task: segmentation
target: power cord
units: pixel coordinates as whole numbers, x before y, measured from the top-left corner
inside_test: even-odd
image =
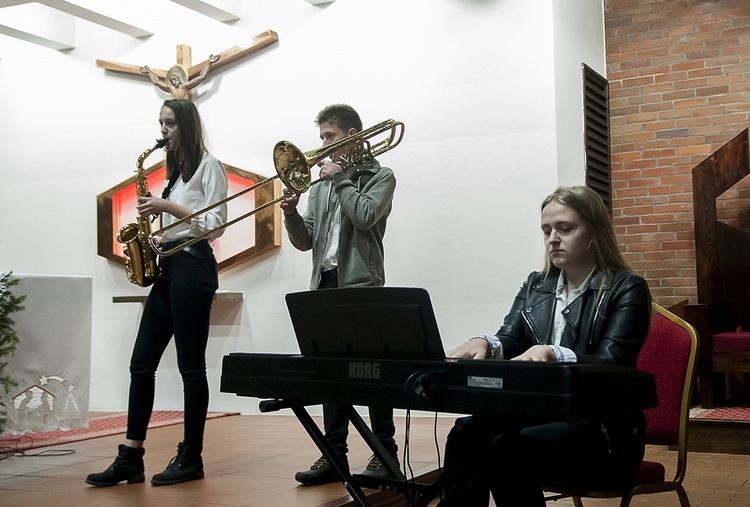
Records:
[[[410,461],[410,453],[409,442],[411,426],[411,408],[414,397],[418,397],[426,400],[430,400],[430,373],[418,371],[410,376],[405,383],[405,393],[407,401],[403,458],[404,467],[409,469],[409,477],[406,479],[413,484],[415,483],[415,476]],[[436,450],[437,462],[439,473],[438,481],[442,482],[442,472],[440,446],[438,438],[438,412],[434,412],[433,429],[433,438]],[[419,501],[407,494],[407,504],[411,507],[416,505],[415,500]],[[442,500],[442,488],[440,488],[440,497]]]
[[[437,481],[442,485],[443,477],[443,469],[441,463],[440,444],[438,440],[438,413],[435,411],[434,418],[433,434],[435,447],[437,457],[438,477]],[[444,488],[440,487],[440,499],[442,502],[443,496],[443,489]]]
[[[410,461],[410,442],[411,420],[411,409],[413,397],[418,396],[428,400],[426,391],[423,384],[428,378],[427,374],[420,371],[412,373],[405,383],[404,388],[404,392],[407,400],[405,430],[402,460],[405,472],[408,468],[409,474],[408,480],[414,483],[414,473]]]
[[[70,449],[49,449],[33,453],[26,452],[34,447],[34,441],[32,437],[22,435],[17,438],[10,438],[4,437],[3,441],[14,445],[9,446],[7,445],[0,446],[0,461],[14,456],[29,457],[36,457],[63,456],[73,454],[77,451]]]

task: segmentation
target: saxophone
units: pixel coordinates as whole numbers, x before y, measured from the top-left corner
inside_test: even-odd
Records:
[[[151,226],[150,217],[138,215],[136,223],[130,223],[121,228],[116,237],[117,241],[123,244],[123,249],[127,279],[138,286],[145,287],[152,285],[159,276],[159,268],[157,264],[157,255],[150,247],[148,237],[151,233]],[[135,180],[137,195],[145,197],[150,195],[147,184],[147,180],[143,168],[143,162],[152,152],[166,145],[167,141],[163,139],[157,141],[156,145],[142,153],[137,159]]]

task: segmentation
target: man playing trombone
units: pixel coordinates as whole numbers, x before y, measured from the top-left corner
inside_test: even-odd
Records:
[[[284,213],[286,230],[292,244],[301,251],[312,250],[313,266],[310,286],[312,290],[338,287],[383,286],[385,281],[383,240],[387,219],[391,211],[396,181],[392,169],[381,167],[375,158],[361,155],[344,146],[328,158],[318,162],[321,182],[310,189],[306,212],[302,215],[298,213],[299,194],[285,187],[281,207]],[[362,131],[362,122],[357,112],[350,106],[343,104],[333,104],[320,111],[315,120],[324,147]],[[348,466],[347,451],[348,419],[342,406],[335,404],[323,404],[325,437],[344,464]],[[394,438],[393,408],[369,407],[371,428],[387,452],[397,461],[397,445]],[[338,481],[338,476],[329,462],[322,456],[307,470],[296,474],[295,479],[304,485],[316,485]],[[387,477],[388,473],[377,457],[373,456],[363,474],[373,477]]]

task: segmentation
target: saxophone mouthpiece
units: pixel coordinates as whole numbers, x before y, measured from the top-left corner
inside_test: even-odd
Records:
[[[156,148],[160,148],[164,147],[167,143],[168,141],[165,139],[157,139],[156,142]]]

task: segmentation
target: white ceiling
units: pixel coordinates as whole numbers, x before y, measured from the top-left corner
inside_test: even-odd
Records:
[[[146,38],[154,34],[147,26],[151,26],[153,22],[145,23],[141,20],[149,14],[129,9],[126,0],[116,2],[96,0],[0,0],[0,34],[16,38],[57,50],[67,50],[75,48],[75,24],[77,19],[97,24],[104,27],[139,39]],[[242,18],[242,7],[249,4],[240,0],[168,0],[174,3],[221,22],[233,22]],[[300,0],[315,5],[319,5],[331,3],[336,0]]]

